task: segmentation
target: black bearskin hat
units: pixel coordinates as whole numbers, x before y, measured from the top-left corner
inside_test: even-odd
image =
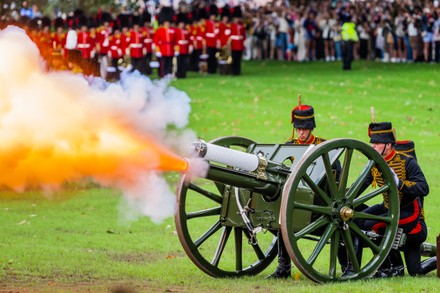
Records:
[[[228,4],[224,4],[226,5],[221,9],[221,16],[222,18],[226,16],[226,17],[231,18],[231,14],[230,7]]]
[[[397,141],[394,147],[396,151],[401,152],[399,153],[404,153],[411,156],[417,160],[415,150],[415,145],[413,141],[409,140],[403,140],[401,141]]]
[[[47,27],[49,27],[49,29],[51,25],[51,21],[49,17],[45,16],[41,18],[41,26],[42,28]]]
[[[141,16],[142,20],[142,24],[149,23],[151,23],[151,15],[148,11],[144,11]]]
[[[160,25],[167,21],[168,22],[173,22],[174,15],[174,11],[172,7],[167,7],[165,6],[161,8],[159,15],[159,23]]]
[[[299,105],[292,110],[291,123],[293,123],[294,128],[299,129],[314,129],[316,126],[314,116],[314,110],[312,106],[306,105]]]
[[[189,19],[187,14],[185,13],[178,13],[176,17],[176,22],[178,25],[181,21],[182,22],[186,24],[190,23],[189,22]]]
[[[53,20],[53,25],[55,29],[56,29],[60,27],[64,27],[65,24],[64,23],[63,19],[60,17],[58,17]]]
[[[129,15],[125,14],[120,14],[117,16],[117,20],[116,22],[117,24],[121,29],[125,27],[128,28],[130,25]]]
[[[217,16],[218,14],[218,8],[215,4],[211,4],[209,7],[209,16],[213,16],[211,15]]]
[[[233,17],[240,18],[242,17],[242,11],[240,6],[235,6],[233,9]]]
[[[385,143],[383,144],[391,143],[395,145],[396,141],[392,127],[392,123],[390,122],[382,122],[376,123],[374,122],[369,124],[368,134],[370,138],[370,143]]]

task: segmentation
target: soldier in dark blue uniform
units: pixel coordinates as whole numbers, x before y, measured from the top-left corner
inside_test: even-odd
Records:
[[[394,179],[398,189],[400,201],[400,209],[399,228],[402,228],[407,237],[406,243],[402,248],[404,255],[408,273],[413,276],[427,273],[428,268],[424,264],[420,265],[421,257],[420,245],[427,239],[427,228],[424,219],[422,200],[429,192],[429,187],[425,177],[415,158],[402,152],[397,152],[395,148],[396,140],[393,131],[391,122],[382,122],[369,124],[369,132],[370,142],[375,150],[385,159],[394,175]],[[400,258],[400,253],[396,250],[391,250],[390,254],[373,277],[381,278],[385,277],[400,276],[404,275],[404,268],[403,263]],[[381,186],[384,184],[383,177],[374,166],[365,181],[361,191],[365,190],[371,183],[374,186]],[[377,215],[386,214],[388,206],[388,194],[383,194],[383,202],[367,208],[363,212]],[[378,233],[384,228],[386,224],[375,220],[363,220],[357,220],[360,227],[364,230],[372,230]]]
[[[292,138],[286,143],[299,144],[318,144],[325,141],[325,139],[313,135],[313,131],[316,126],[313,107],[309,105],[298,105],[292,110],[291,121],[293,128]],[[291,260],[282,239],[281,231],[278,231],[278,266],[275,272],[267,278],[289,278],[291,275]],[[295,139],[295,131],[298,137]]]

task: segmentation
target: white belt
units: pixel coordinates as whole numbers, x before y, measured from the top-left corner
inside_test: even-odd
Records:
[[[203,37],[198,36],[197,35],[196,40],[203,40]]]
[[[110,49],[113,50],[117,50],[118,48],[118,46],[111,46]]]
[[[180,40],[179,39],[178,44],[187,44],[190,43],[186,40]]]
[[[142,44],[130,44],[130,47],[135,48],[141,48],[142,46]]]
[[[235,40],[242,40],[243,38],[243,36],[234,35],[230,37],[232,38],[230,39]]]
[[[152,41],[152,39],[144,39],[144,43],[151,43]]]
[[[215,37],[215,33],[206,33],[206,37],[210,37],[211,38]]]
[[[90,44],[78,44],[77,47],[80,48],[89,48],[90,46]]]

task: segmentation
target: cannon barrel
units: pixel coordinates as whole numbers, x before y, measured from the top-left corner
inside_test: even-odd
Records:
[[[223,166],[211,163],[206,178],[213,181],[235,186],[241,188],[246,188],[270,197],[275,196],[280,193],[288,175],[290,174],[290,169],[277,162],[268,161],[262,153],[252,154],[209,143],[200,140],[192,143],[192,148],[196,155],[208,161],[226,165]]]

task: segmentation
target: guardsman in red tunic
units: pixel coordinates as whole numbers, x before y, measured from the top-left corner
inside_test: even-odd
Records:
[[[206,48],[208,56],[207,67],[208,65],[207,72],[212,74],[217,72],[217,66],[216,53],[218,52],[219,44],[219,29],[218,24],[216,20],[218,13],[218,7],[214,4],[209,5],[209,20],[206,21],[205,30],[205,36],[204,36],[206,44]]]
[[[119,27],[116,25],[113,30],[115,30],[113,34],[109,36],[109,42],[108,59],[110,60],[109,65],[107,69],[107,80],[111,80],[118,79],[120,71],[118,67],[119,63],[122,62],[124,55],[122,45],[123,36]]]
[[[151,26],[151,16],[149,12],[148,11],[144,11],[142,15],[142,21],[143,25],[141,29],[143,37],[145,50],[146,50],[146,57],[145,55],[146,63],[146,74],[150,75],[152,72],[152,70],[150,66],[150,62],[152,61],[153,49],[153,41],[154,31],[152,27]]]
[[[161,25],[155,33],[153,41],[158,49],[159,54],[160,58],[159,63],[160,61],[159,75],[161,78],[170,74],[172,74],[174,53],[175,39],[175,30],[171,27],[171,23],[173,19],[174,13],[173,9],[170,7],[162,7],[159,17],[159,22]]]
[[[129,50],[130,62],[132,67],[131,71],[138,70],[142,74],[146,74],[146,60],[145,62],[146,51],[144,42],[144,38],[141,30],[140,29],[140,20],[139,16],[133,16],[132,21],[132,29],[130,30],[129,47],[128,45]]]
[[[109,50],[110,46],[109,41],[110,36],[112,33],[112,28],[109,23],[113,20],[111,15],[107,12],[102,12],[101,16],[100,21],[102,21],[102,25],[97,29],[96,34],[96,50],[99,55],[98,59],[100,64],[100,74],[104,79],[107,73],[108,61],[107,57]]]
[[[220,47],[222,48],[228,44],[229,39],[231,32],[230,14],[230,10],[229,6],[225,5],[226,6],[222,8],[222,14],[221,12],[222,19],[220,23],[219,24],[219,35]]]
[[[190,51],[191,49],[190,58],[190,66],[189,70],[196,72],[200,71],[199,70],[198,65],[199,59],[200,53],[201,55],[201,50],[198,46],[197,40],[198,26],[199,26],[198,22],[196,18],[192,18],[192,23],[189,28],[190,38]]]
[[[243,25],[240,21],[242,15],[240,6],[235,6],[233,13],[233,21],[231,25],[231,34],[229,40],[231,48],[232,63],[231,64],[231,75],[241,75],[241,61],[244,49],[244,44],[246,37],[245,29]]]
[[[188,30],[185,27],[188,21],[186,14],[177,14],[177,22],[178,26],[175,30],[176,52],[178,53],[177,58],[177,63],[176,78],[186,78],[186,75],[189,59],[190,34]]]
[[[41,55],[46,60],[50,60],[51,55],[52,51],[52,40],[50,30],[51,20],[47,17],[43,17],[41,20],[42,24],[42,28],[38,33],[38,39],[39,39],[38,43]]]
[[[51,33],[52,46],[52,50],[57,52],[61,52],[62,56],[66,58],[67,58],[67,55],[64,49],[64,48],[66,44],[67,35],[65,31],[63,30],[64,22],[62,18],[59,17],[54,20],[54,23],[55,31]]]
[[[93,37],[91,36],[87,26],[87,19],[85,15],[81,15],[79,19],[80,26],[80,30],[77,34],[77,49],[81,52],[82,58],[81,67],[84,73],[88,75],[93,73],[92,59],[95,54],[95,46]]]

